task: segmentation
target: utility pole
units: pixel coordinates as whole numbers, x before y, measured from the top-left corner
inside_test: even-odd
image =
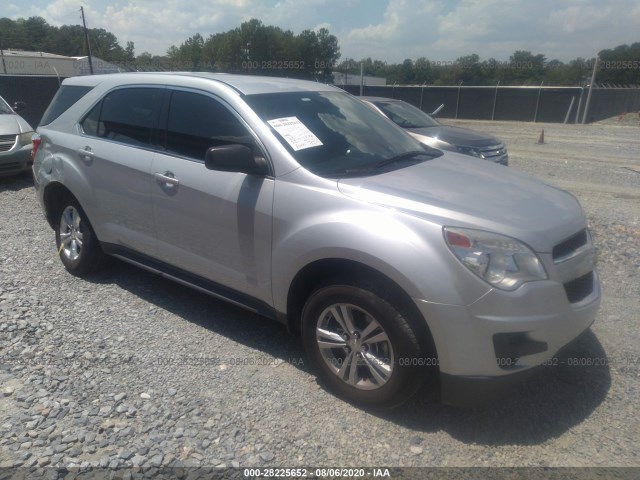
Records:
[[[88,54],[88,62],[89,66],[90,74],[93,75],[93,71],[92,58],[91,52],[88,35],[85,19],[83,7],[81,5],[81,11],[84,30],[85,41],[86,47]]]
[[[0,33],[0,55],[2,62],[3,70],[6,75],[7,72],[6,65],[5,61],[3,48],[2,41],[2,36]]]
[[[5,61],[3,49],[0,46],[0,56],[2,61],[3,71],[4,74],[7,74],[7,70]]]
[[[599,55],[596,55],[595,61],[592,74],[591,79],[588,90],[587,98],[585,103],[585,107],[582,119],[582,124],[585,124],[587,120],[590,103],[592,94],[593,85],[595,82],[596,74],[599,63]]]

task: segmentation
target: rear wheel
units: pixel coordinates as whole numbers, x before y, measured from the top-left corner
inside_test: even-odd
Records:
[[[389,408],[400,404],[419,388],[425,377],[416,360],[423,352],[413,328],[400,311],[380,295],[375,287],[360,285],[356,283],[347,285],[333,284],[318,289],[310,296],[303,310],[303,336],[305,348],[319,376],[330,389],[346,400],[365,406]]]
[[[60,209],[54,226],[58,251],[61,260],[67,270],[76,275],[84,275],[98,270],[104,263],[104,256],[96,236],[84,212],[77,201],[70,197],[61,203]]]

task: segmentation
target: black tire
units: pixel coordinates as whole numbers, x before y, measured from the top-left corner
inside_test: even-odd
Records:
[[[417,366],[426,349],[419,344],[417,333],[401,312],[382,296],[382,288],[358,282],[334,283],[317,289],[307,300],[302,313],[302,333],[305,350],[321,381],[333,392],[342,398],[359,406],[385,409],[395,407],[406,401],[422,384],[428,375],[424,369]],[[344,331],[345,318],[349,318],[359,336],[343,332],[350,338],[343,337],[343,347],[335,335]],[[367,343],[366,339],[381,340]],[[320,342],[326,346],[321,349]],[[337,317],[343,317],[342,323]]]
[[[67,270],[74,275],[81,276],[96,272],[104,266],[105,256],[93,229],[84,211],[74,197],[68,197],[60,203],[60,207],[56,215],[54,227],[56,243],[59,257]],[[63,236],[66,242],[63,246]]]

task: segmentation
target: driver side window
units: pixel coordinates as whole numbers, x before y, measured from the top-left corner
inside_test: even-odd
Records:
[[[232,144],[241,144],[247,146],[256,152],[255,140],[247,129],[225,105],[208,96],[192,92],[180,91],[172,91],[168,114],[165,142],[166,152],[193,159],[204,161],[206,151],[211,147]]]

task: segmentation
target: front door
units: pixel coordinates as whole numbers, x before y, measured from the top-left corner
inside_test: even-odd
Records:
[[[230,107],[215,97],[202,93],[175,89],[170,95],[165,136],[165,151],[155,155],[152,165],[152,198],[157,239],[158,258],[166,263],[267,303],[271,303],[271,286],[270,282],[272,213],[274,179],[237,173],[208,170],[204,164],[204,155],[209,147],[226,144],[241,143],[258,149],[248,129]]]

